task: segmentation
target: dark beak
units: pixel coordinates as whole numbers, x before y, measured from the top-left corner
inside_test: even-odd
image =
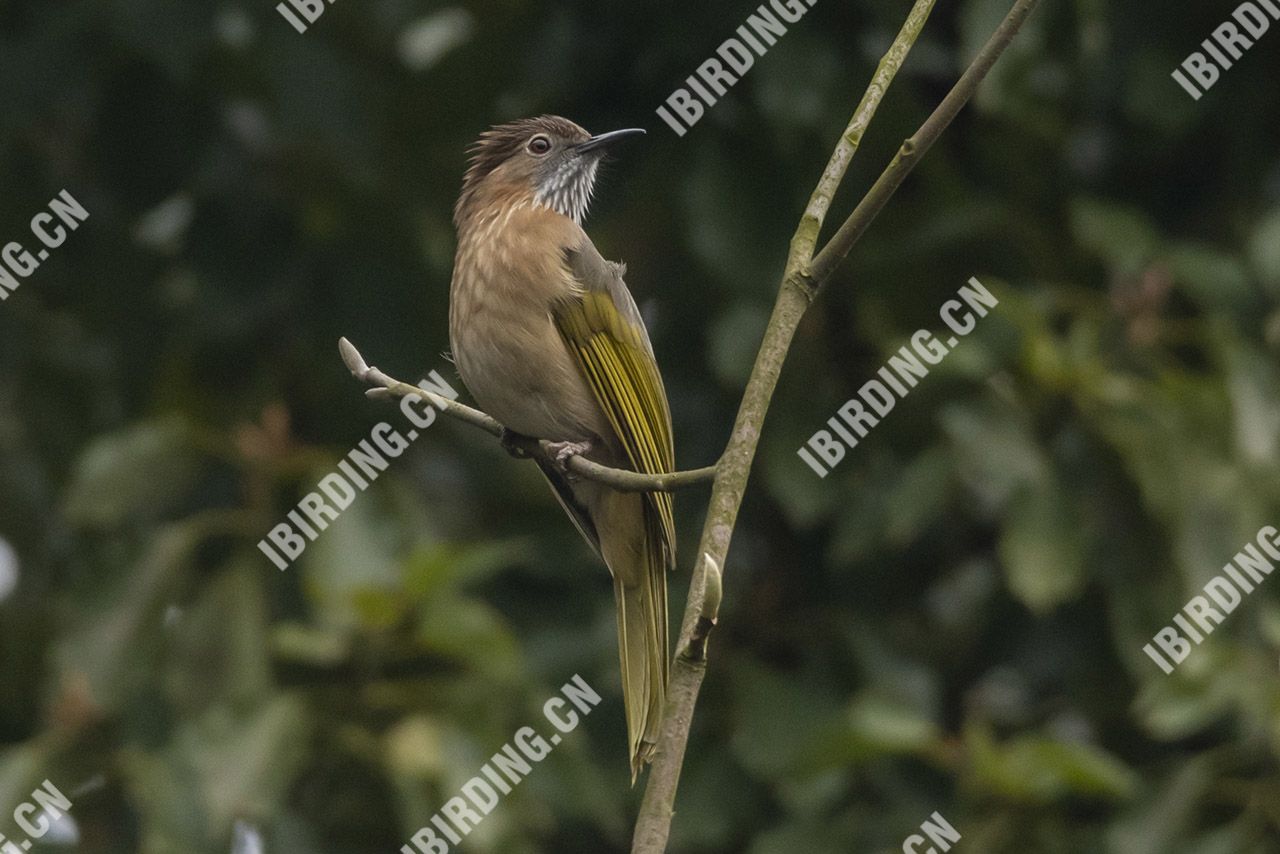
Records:
[[[581,154],[609,148],[621,140],[635,136],[647,134],[645,130],[640,128],[629,128],[610,132],[594,136],[586,141],[575,146],[576,153]]]

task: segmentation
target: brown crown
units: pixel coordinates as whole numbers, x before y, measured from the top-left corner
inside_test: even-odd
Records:
[[[463,192],[471,188],[522,148],[532,135],[542,132],[551,136],[578,142],[587,140],[591,135],[573,121],[557,116],[546,115],[538,117],[523,119],[496,126],[482,133],[480,137],[469,149],[469,167],[464,177]]]

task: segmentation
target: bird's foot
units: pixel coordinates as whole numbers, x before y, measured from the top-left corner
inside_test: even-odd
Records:
[[[512,457],[523,459],[531,456],[526,448],[526,443],[530,441],[530,438],[510,430],[504,427],[499,437],[500,444]]]
[[[555,463],[568,474],[567,464],[571,457],[585,454],[592,449],[593,443],[589,440],[577,442],[566,441],[548,443],[548,450],[553,456]]]

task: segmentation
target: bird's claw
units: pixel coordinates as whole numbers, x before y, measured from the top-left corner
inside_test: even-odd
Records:
[[[563,471],[568,472],[567,465],[570,458],[587,453],[592,447],[591,440],[576,442],[567,441],[559,442],[550,442],[547,446],[548,450],[553,456],[555,462]]]
[[[520,442],[528,438],[504,427],[499,437],[500,444],[513,457],[522,459],[530,457],[529,453]]]

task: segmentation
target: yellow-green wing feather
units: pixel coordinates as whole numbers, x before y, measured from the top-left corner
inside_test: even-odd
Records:
[[[661,378],[641,317],[622,281],[619,268],[600,259],[592,246],[589,252],[585,250],[566,253],[570,268],[583,287],[582,295],[562,301],[552,310],[557,326],[620,442],[631,466],[638,472],[650,474],[674,472],[674,454],[670,412]],[[663,492],[646,493],[646,499],[655,514],[668,565],[674,561],[675,537],[671,494]]]
[[[580,287],[552,308],[553,319],[633,470],[645,473],[666,473],[675,469],[670,412],[657,366],[639,311],[622,281],[622,269],[603,260],[588,241],[565,254],[566,264]],[[636,496],[613,493],[597,505],[601,550],[614,576],[622,682],[627,716],[633,782],[656,744],[664,706],[669,660],[666,573],[675,562],[675,538],[671,494],[659,492]],[[610,541],[628,543],[627,531],[643,534],[637,551],[631,546],[609,548]]]

